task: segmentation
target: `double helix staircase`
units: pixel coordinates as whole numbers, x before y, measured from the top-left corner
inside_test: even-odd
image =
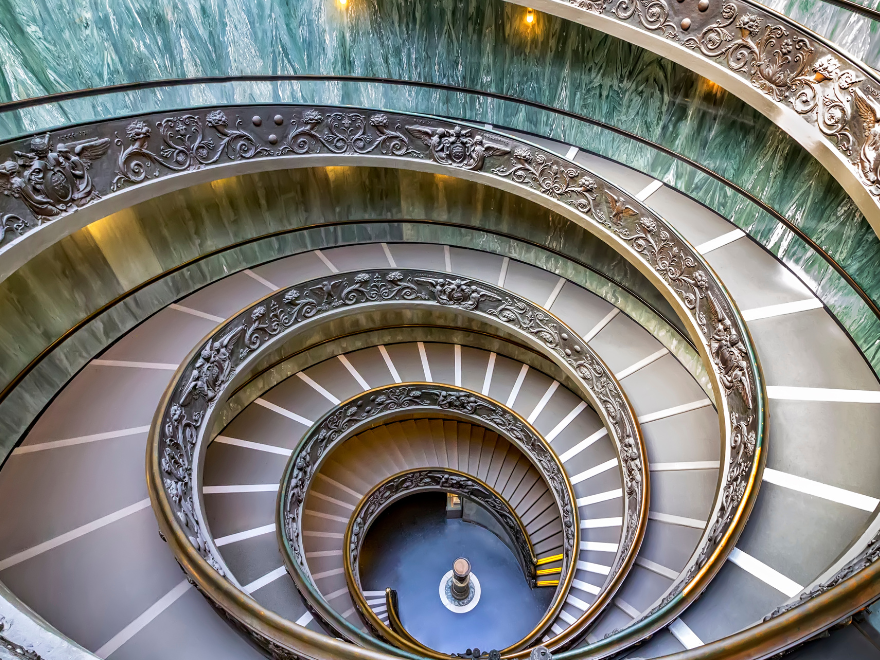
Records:
[[[634,568],[583,643],[591,643],[641,617],[676,579],[701,538],[716,492],[721,458],[718,415],[682,342],[665,345],[621,309],[556,273],[490,252],[431,243],[364,243],[303,253],[230,275],[169,306],[134,329],[85,367],[48,407],[0,472],[0,498],[18,503],[0,521],[0,580],[52,625],[100,657],[259,657],[259,652],[236,634],[187,583],[158,534],[143,478],[143,453],[151,421],[172,374],[201,338],[228,317],[272,292],[317,277],[374,268],[421,268],[494,284],[548,309],[587,342],[617,376],[638,418],[647,447],[651,486],[648,525]],[[701,598],[676,621],[633,653],[652,658],[718,639],[754,623],[820,579],[865,532],[880,498],[872,431],[878,423],[877,380],[854,345],[807,287],[780,263],[723,220],[683,196],[617,164],[581,152],[575,160],[636,193],[652,187],[646,200],[701,251],[745,314],[768,382],[772,443],[759,499],[736,549]],[[443,383],[477,392],[515,411],[533,425],[560,459],[577,498],[581,527],[575,577],[545,642],[566,629],[599,595],[620,540],[622,479],[618,457],[594,410],[555,377],[506,355],[455,341],[394,341],[347,352],[290,375],[240,411],[212,440],[205,458],[203,490],[208,527],[232,578],[265,609],[325,635],[287,573],[276,541],[276,497],[286,463],[310,424],[345,400],[367,390],[396,383]],[[505,440],[463,422],[398,422],[353,437],[322,467],[306,502],[305,536],[310,571],[320,592],[341,615],[361,627],[342,574],[340,537],[359,498],[389,474],[421,466],[452,467],[483,479],[507,498],[527,526],[539,558],[555,555],[554,514],[532,466],[517,479]],[[548,148],[566,152],[569,146],[547,143]]]

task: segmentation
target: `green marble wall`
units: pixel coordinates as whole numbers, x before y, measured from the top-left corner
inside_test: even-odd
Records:
[[[508,94],[577,112],[627,130],[675,150],[723,175],[787,216],[832,255],[876,301],[880,301],[880,242],[849,198],[818,163],[771,122],[744,103],[681,66],[596,31],[540,14],[531,30],[523,22],[524,9],[499,0],[350,0],[345,11],[336,0],[254,1],[119,0],[109,7],[97,3],[0,0],[0,100],[130,81],[227,74],[292,73],[346,74],[438,82]],[[880,348],[876,323],[839,277],[778,223],[728,187],[631,140],[555,114],[473,95],[386,85],[260,83],[186,87],[92,98],[5,116],[6,133],[122,113],[232,101],[319,101],[452,115],[530,131],[563,140],[627,163],[695,197],[748,231],[791,266],[840,317],[873,363]]]
[[[6,385],[36,356],[85,318],[109,303],[115,303],[60,344],[0,404],[0,462],[54,395],[89,359],[145,318],[200,287],[245,268],[307,250],[349,243],[415,241],[444,243],[499,253],[558,273],[609,300],[653,333],[709,390],[709,383],[697,353],[684,339],[676,314],[649,282],[616,252],[575,224],[529,201],[504,192],[455,178],[400,170],[336,167],[330,168],[285,170],[222,180],[158,197],[87,226],[39,255],[0,285],[0,384]],[[156,281],[117,301],[133,288],[152,279]]]
[[[791,18],[824,37],[842,49],[875,69],[880,68],[880,23],[867,16],[843,7],[837,6],[823,0],[762,0],[763,4]],[[855,3],[871,9],[880,9],[879,0],[854,0]]]

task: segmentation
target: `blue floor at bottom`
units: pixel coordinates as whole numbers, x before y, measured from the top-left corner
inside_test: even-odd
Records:
[[[402,624],[416,639],[435,650],[446,653],[464,653],[467,648],[478,648],[484,651],[504,648],[519,640],[541,620],[552,600],[554,588],[530,588],[511,550],[491,532],[479,526],[445,518],[445,496],[442,492],[411,496],[389,507],[370,528],[360,556],[361,579],[364,590],[383,590],[390,587],[397,590]],[[467,557],[481,585],[482,593],[478,605],[469,612],[461,614],[447,610],[438,595],[442,576],[451,569],[453,561],[460,556]]]

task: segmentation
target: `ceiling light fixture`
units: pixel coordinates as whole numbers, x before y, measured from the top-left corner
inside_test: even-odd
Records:
[[[534,10],[530,8],[527,9],[526,18],[526,24],[530,24],[534,23],[535,17]]]

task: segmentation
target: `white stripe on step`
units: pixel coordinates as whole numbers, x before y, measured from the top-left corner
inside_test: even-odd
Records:
[[[802,591],[803,587],[757,559],[735,547],[728,557],[730,561],[759,579],[787,596],[792,598]]]
[[[637,199],[643,202],[649,198],[653,194],[663,186],[663,182],[658,180],[653,180],[638,193],[635,195]]]
[[[124,628],[101,647],[95,653],[99,658],[106,659],[150,623],[190,589],[191,585],[187,580],[183,580],[169,592]]]
[[[638,419],[639,423],[643,424],[699,409],[707,406],[711,406],[712,402],[708,398],[706,399],[681,405],[641,416]]]
[[[243,493],[266,492],[274,492],[278,490],[279,484],[273,484],[252,484],[230,485],[207,486],[203,487],[204,494],[220,494]]]
[[[425,347],[423,342],[417,342],[417,345],[426,382],[433,382],[430,368],[427,356]]]
[[[706,522],[701,520],[680,516],[650,511],[649,514],[649,519],[659,522],[698,529],[705,529]]]
[[[613,543],[582,541],[580,544],[580,550],[603,552],[607,552],[616,553],[618,550],[619,544]]]
[[[339,355],[338,358],[343,365],[355,379],[364,390],[371,389],[368,383],[349,361],[345,355]]]
[[[794,475],[769,468],[765,468],[763,478],[765,482],[772,483],[793,490],[869,512],[873,512],[880,503],[878,499]]]
[[[588,343],[618,315],[620,311],[619,308],[614,307],[612,311],[597,323],[583,338],[584,343]]]
[[[262,398],[257,398],[254,402],[258,405],[270,410],[306,426],[311,426],[313,422],[295,413],[270,402]]]
[[[4,570],[85,535],[147,508],[151,505],[148,498],[67,532],[9,557],[0,562],[0,571]]]
[[[634,607],[625,601],[618,597],[613,600],[614,604],[628,615],[634,619],[637,619],[641,613]]]
[[[383,242],[381,245],[384,252],[387,260],[390,267],[396,268],[397,266],[392,255],[389,247],[387,243]]]
[[[504,257],[502,261],[501,268],[497,284],[500,287],[504,287],[505,282],[509,264],[509,257]]]
[[[332,273],[338,273],[339,271],[330,261],[324,254],[321,250],[314,250],[314,254],[325,264]]]
[[[618,458],[614,458],[574,476],[570,478],[572,485],[574,485],[615,467],[618,465]]]
[[[560,456],[560,460],[563,464],[593,444],[598,440],[607,435],[607,429],[603,427],[589,436],[589,437],[582,441],[565,452]]]
[[[720,461],[694,461],[692,462],[649,463],[649,469],[651,472],[672,471],[703,470],[701,469],[720,469]]]
[[[516,399],[529,368],[527,364],[523,364],[509,396],[506,403],[507,407],[512,407]]]
[[[91,361],[91,365],[114,367],[147,369],[176,371],[179,365],[167,363],[142,362],[115,360],[95,359]]]
[[[262,443],[242,440],[220,435],[215,438],[214,442],[231,445],[254,450],[286,456],[290,456],[293,450]]]
[[[668,349],[662,347],[662,349],[650,355],[618,373],[614,375],[619,381],[633,374],[663,357],[669,353]]]
[[[84,444],[92,442],[131,436],[149,432],[151,426],[143,426],[132,428],[65,439],[17,447],[12,452],[13,455],[18,455]]]
[[[286,574],[286,570],[284,566],[282,566],[242,587],[246,593],[250,594],[282,577],[282,576]]]
[[[742,311],[742,316],[744,320],[751,321],[823,308],[822,302],[816,298],[811,299],[774,305],[751,309]]]
[[[722,247],[746,235],[742,230],[736,229],[730,232],[729,232],[696,246],[696,250],[702,254],[707,254],[707,253]]]
[[[674,580],[678,577],[678,573],[673,570],[652,561],[638,556],[635,561],[636,564],[648,570],[672,580]]]
[[[197,310],[193,308],[173,303],[168,307],[177,311],[208,320],[219,323],[226,320],[222,317]]]
[[[767,385],[768,398],[780,400],[833,402],[865,403],[880,404],[880,391],[873,391],[842,389],[831,389],[806,387],[772,386]]]
[[[544,309],[550,309],[554,303],[564,285],[566,281],[563,277],[560,277],[555,286],[544,305]]]
[[[622,517],[609,517],[607,518],[581,519],[580,523],[581,529],[589,529],[613,527],[617,527],[622,526]]]
[[[703,642],[679,617],[669,625],[669,630],[678,641],[688,650],[702,646]]]
[[[595,595],[597,595],[600,593],[601,589],[589,583],[587,583],[577,579],[573,579],[571,584],[573,588]]]
[[[243,272],[250,277],[264,286],[273,291],[277,291],[279,288],[264,278],[249,269],[245,269]]]
[[[338,398],[323,387],[303,372],[301,371],[296,373],[297,378],[298,377],[326,399],[335,405],[338,405],[342,402]]]
[[[527,420],[530,424],[533,423],[546,406],[559,386],[559,382],[554,380],[548,388],[533,410],[528,417]]]
[[[271,524],[229,535],[215,539],[215,546],[220,547],[236,542],[275,532],[276,527],[274,523]]]
[[[588,405],[582,401],[545,436],[546,442],[552,442],[580,413]]]
[[[392,377],[396,383],[401,383],[402,381],[390,357],[385,346],[380,344],[378,347],[381,354]]]
[[[621,498],[622,496],[622,489],[613,490],[577,499],[577,506],[581,507],[614,499]]]
[[[496,353],[492,352],[489,356],[486,373],[481,391],[482,395],[488,395],[494,370],[494,367],[496,359]]]

